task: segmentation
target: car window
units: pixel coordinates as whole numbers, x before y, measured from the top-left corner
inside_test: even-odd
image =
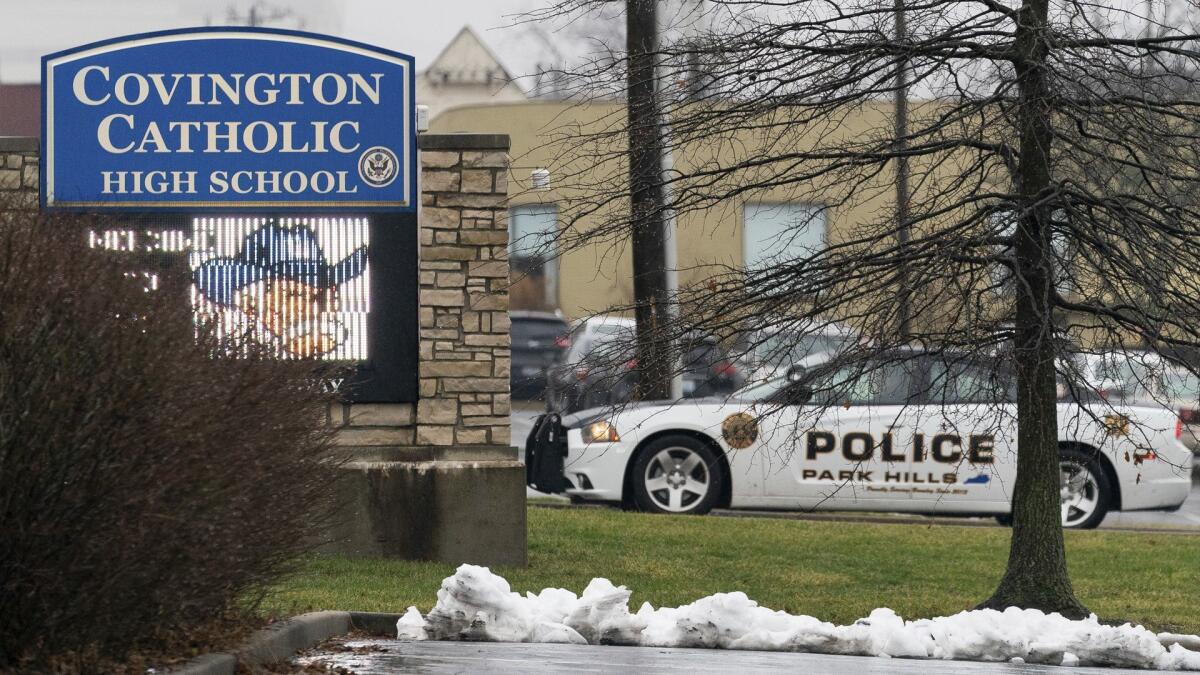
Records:
[[[684,369],[707,369],[712,367],[724,359],[721,349],[718,345],[710,343],[700,343],[690,347],[684,355],[683,362]]]
[[[512,322],[511,327],[512,341],[514,345],[523,344],[531,340],[542,342],[551,342],[568,332],[566,326],[562,321],[544,320],[517,319]]]
[[[1189,371],[1180,368],[1170,370],[1164,373],[1163,384],[1163,391],[1166,397],[1173,399],[1181,399],[1187,401],[1193,401],[1200,400],[1200,377]]]
[[[929,378],[925,393],[926,402],[933,404],[1016,402],[1015,378],[1006,370],[981,362],[934,358],[929,360]]]

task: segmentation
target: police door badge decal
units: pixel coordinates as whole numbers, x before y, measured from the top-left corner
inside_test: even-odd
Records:
[[[332,360],[366,360],[366,318],[368,310],[367,249],[367,227],[366,218],[198,218],[194,220],[192,265],[194,299],[199,317],[213,320],[221,337],[254,340],[278,358],[316,358]]]
[[[1104,419],[1104,426],[1108,435],[1124,437],[1129,435],[1130,420],[1127,416],[1120,414],[1107,414]]]
[[[384,187],[391,183],[398,174],[399,162],[394,152],[384,146],[376,146],[365,150],[360,157],[358,167],[360,178],[370,186],[378,188]]]
[[[743,411],[729,416],[722,423],[722,435],[727,444],[733,449],[744,449],[749,447],[756,441],[758,433],[757,423],[754,417]]]

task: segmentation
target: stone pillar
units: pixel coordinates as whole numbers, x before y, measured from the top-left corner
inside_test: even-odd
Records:
[[[510,379],[506,194],[508,165],[508,136],[439,134],[421,136],[422,187],[420,289],[420,399],[417,412],[416,444],[423,445],[509,445]]]
[[[352,454],[342,489],[344,507],[328,550],[355,556],[389,556],[459,563],[525,565],[526,561],[526,515],[524,469],[510,443],[509,344],[506,193],[509,157],[507,136],[470,134],[421,135],[420,291],[419,296],[420,347],[419,400],[414,408],[411,404],[360,404],[339,406],[331,410],[330,423],[338,427],[338,443]]]

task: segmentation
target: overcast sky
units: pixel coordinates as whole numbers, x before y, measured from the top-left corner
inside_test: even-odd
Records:
[[[528,73],[548,52],[518,28],[512,28],[512,16],[546,4],[551,0],[259,0],[260,13],[291,11],[292,17],[277,20],[276,24],[293,24],[299,20],[308,31],[333,34],[397,50],[415,56],[420,71],[464,25],[470,24],[516,76]],[[202,25],[227,25],[229,11],[244,17],[254,0],[0,0],[0,82],[33,82],[39,79],[40,55],[102,39],[139,32]]]

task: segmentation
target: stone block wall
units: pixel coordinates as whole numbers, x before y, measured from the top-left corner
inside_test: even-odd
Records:
[[[338,443],[346,447],[510,446],[510,364],[507,243],[508,136],[475,134],[428,134],[419,137],[421,176],[419,299],[420,361],[418,404],[346,404],[331,409],[329,422],[339,428]]]
[[[15,205],[34,208],[38,205],[39,174],[39,144],[37,138],[21,137],[0,137],[0,195],[16,195]]]

